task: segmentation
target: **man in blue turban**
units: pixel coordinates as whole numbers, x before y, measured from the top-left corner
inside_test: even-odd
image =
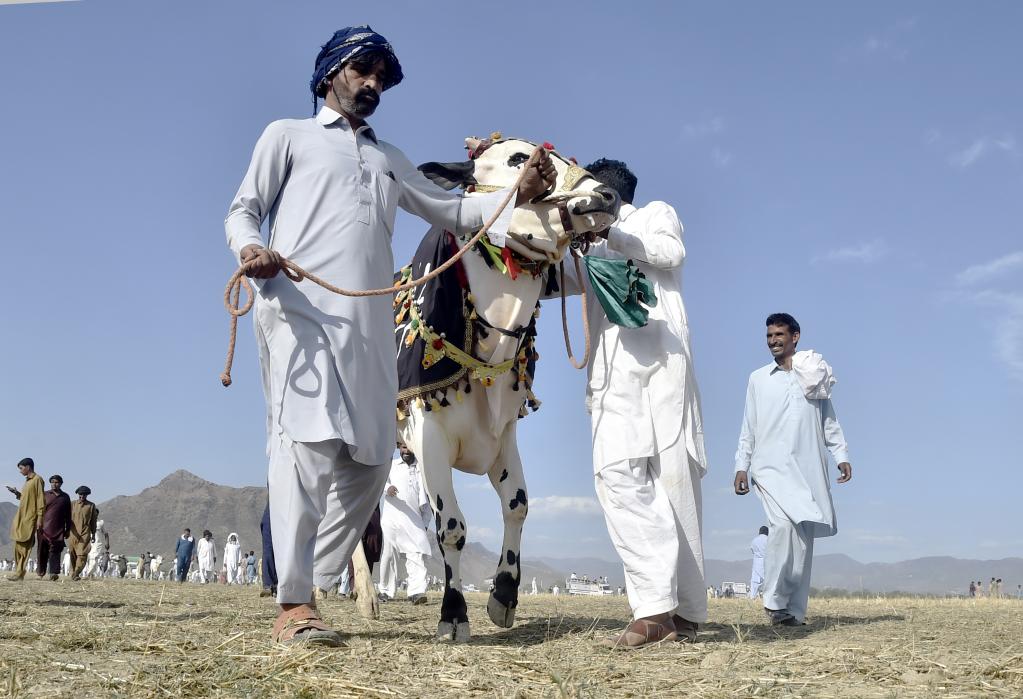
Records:
[[[268,416],[269,504],[280,613],[273,629],[274,641],[340,644],[340,636],[322,622],[309,595],[314,586],[324,590],[336,585],[383,492],[396,432],[395,401],[399,384],[394,356],[392,300],[389,296],[355,298],[335,295],[312,283],[296,283],[279,273],[282,255],[321,278],[349,290],[390,287],[394,266],[391,242],[397,206],[461,237],[476,232],[495,211],[506,194],[501,192],[466,198],[437,186],[414,167],[400,149],[380,139],[366,121],[378,107],[382,92],[402,81],[402,69],[387,39],[365,26],[341,29],[320,50],[310,85],[314,98],[324,98],[323,106],[313,119],[283,119],[270,124],[257,142],[252,160],[225,221],[228,244],[241,262],[246,263],[257,290],[253,314]],[[545,153],[519,186],[516,203],[527,203],[554,184],[556,170]],[[269,217],[269,242],[264,241],[260,228]]]

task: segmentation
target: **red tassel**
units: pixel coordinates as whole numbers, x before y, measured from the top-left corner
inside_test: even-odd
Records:
[[[469,287],[468,279],[462,262],[460,260],[453,265],[455,273],[460,288],[465,289]],[[449,258],[454,256],[457,252],[459,248],[455,236],[449,231],[445,230]]]
[[[502,258],[508,270],[509,275],[512,280],[516,280],[518,275],[522,270],[512,256],[511,251],[507,246],[502,249]]]

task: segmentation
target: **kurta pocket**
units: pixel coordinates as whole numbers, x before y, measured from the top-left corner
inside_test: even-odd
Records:
[[[397,208],[400,192],[400,184],[394,180],[391,174],[380,172],[374,172],[375,188],[377,195],[377,205],[376,210],[379,220],[383,224],[389,235],[393,235]]]

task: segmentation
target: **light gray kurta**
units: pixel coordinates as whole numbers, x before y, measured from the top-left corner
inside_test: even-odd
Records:
[[[792,523],[812,523],[814,537],[832,536],[838,530],[831,496],[827,462],[828,449],[837,463],[849,462],[846,442],[830,399],[807,399],[794,371],[782,370],[774,361],[752,373],[749,380],[744,415],[735,462],[735,471],[747,471],[762,498],[770,498]]]
[[[439,188],[422,175],[398,148],[377,139],[371,128],[365,125],[354,131],[345,118],[325,106],[314,119],[275,121],[268,126],[256,144],[250,165],[225,220],[228,244],[237,256],[247,244],[267,245],[311,273],[341,287],[356,290],[391,286],[394,266],[391,242],[397,206],[459,234],[478,229],[496,208],[503,194],[466,198]],[[270,280],[254,280],[258,288],[254,317],[268,416],[268,442],[280,435],[297,443],[343,439],[355,461],[371,465],[386,464],[394,448],[397,383],[390,295],[356,298],[335,295],[306,280],[296,284],[281,274]],[[259,226],[269,216],[269,243],[263,241]]]

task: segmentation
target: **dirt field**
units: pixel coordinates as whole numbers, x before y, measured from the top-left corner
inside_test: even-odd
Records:
[[[320,604],[326,619],[350,633],[346,649],[275,648],[268,641],[275,608],[254,589],[122,581],[70,583],[31,580],[20,584],[0,580],[0,696],[45,697],[333,697],[356,696],[405,697],[612,697],[657,695],[663,697],[900,697],[1023,696],[1023,603],[1013,600],[979,601],[902,599],[811,600],[811,622],[803,628],[771,629],[757,605],[744,600],[714,600],[698,645],[672,645],[632,652],[599,649],[594,640],[623,626],[629,613],[623,598],[523,597],[514,629],[497,629],[486,619],[484,594],[468,595],[475,639],[468,645],[441,645],[432,640],[438,613],[437,594],[427,606],[412,607],[402,600],[383,605],[381,621],[364,622],[348,600],[329,599]]]

